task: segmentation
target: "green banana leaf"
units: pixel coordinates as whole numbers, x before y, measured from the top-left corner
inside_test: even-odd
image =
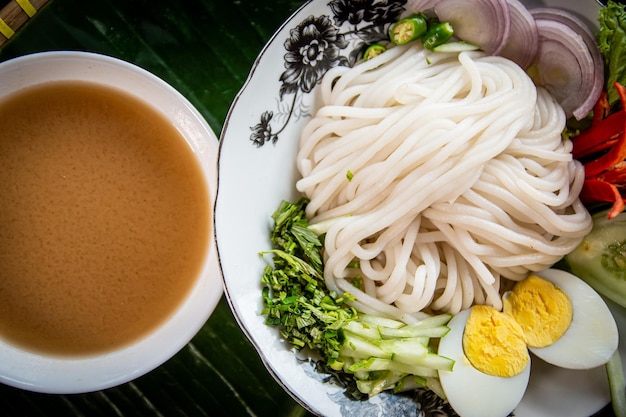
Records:
[[[256,57],[277,28],[303,2],[294,0],[190,0],[186,1],[142,0],[52,0],[29,21],[0,51],[0,61],[34,52],[54,50],[84,50],[113,56],[137,64],[169,82],[196,106],[218,136],[231,103],[244,82]],[[303,416],[307,414],[268,373],[254,349],[239,328],[224,297],[210,318],[194,339],[170,360],[152,372],[124,385],[88,394],[54,395],[34,393],[0,384],[0,416],[166,416]]]
[[[232,101],[243,84],[256,57],[275,31],[305,0],[296,0],[50,0],[0,51],[0,62],[29,53],[53,50],[81,50],[101,53],[123,59],[141,66],[170,83],[196,106],[218,136]],[[0,416],[12,417],[59,416],[67,417],[150,416],[166,417],[187,416],[214,416],[297,417],[310,415],[292,399],[268,373],[254,349],[239,328],[224,297],[205,325],[191,342],[170,360],[152,372],[127,384],[94,393],[69,395],[52,395],[29,392],[0,384]],[[609,405],[595,417],[613,415]]]

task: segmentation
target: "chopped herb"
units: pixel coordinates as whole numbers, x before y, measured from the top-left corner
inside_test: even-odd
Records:
[[[309,200],[303,198],[294,204],[283,201],[272,217],[275,223],[271,238],[274,249],[263,253],[273,255],[273,265],[266,266],[262,278],[265,307],[263,311],[268,325],[281,325],[281,335],[299,349],[305,347],[318,351],[326,358],[335,358],[339,356],[340,341],[336,335],[337,330],[346,322],[354,319],[357,315],[356,311],[344,302],[352,297],[347,293],[340,296],[326,289],[322,276],[322,241],[309,228],[303,211]]]
[[[607,71],[606,83],[605,88],[608,93],[608,100],[611,107],[618,105],[619,101],[619,95],[611,88],[616,81],[626,86],[626,6],[620,2],[614,1],[609,1],[606,7],[602,7],[599,12],[599,18],[600,30],[597,36],[600,50],[604,58]]]
[[[350,293],[337,294],[327,289],[323,277],[323,236],[318,236],[309,226],[304,212],[309,199],[302,198],[295,203],[282,202],[272,217],[274,224],[271,234],[272,249],[261,253],[272,256],[272,265],[267,265],[261,278],[264,307],[262,314],[266,316],[266,324],[278,327],[282,337],[298,350],[308,348],[320,354],[328,368],[353,377],[360,392],[370,396],[375,395],[384,390],[396,391],[403,388],[409,375],[413,381],[426,381],[427,386],[437,386],[438,370],[451,370],[454,362],[431,352],[430,339],[442,337],[448,332],[447,322],[452,315],[441,315],[422,320],[418,325],[410,325],[391,319],[360,314],[349,303],[355,299]],[[358,289],[362,283],[362,278],[358,275],[352,278],[351,283]],[[358,262],[350,263],[351,268],[358,267]]]

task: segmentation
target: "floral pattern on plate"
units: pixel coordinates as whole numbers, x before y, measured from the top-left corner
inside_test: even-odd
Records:
[[[278,112],[282,113],[284,122],[276,127],[273,111],[267,110],[261,114],[259,123],[252,127],[251,140],[258,148],[269,142],[275,143],[293,116],[297,118],[308,114],[308,108],[301,99],[300,94],[310,94],[328,70],[338,65],[353,66],[359,59],[367,45],[387,39],[390,24],[396,21],[404,11],[405,0],[396,1],[380,0],[332,0],[327,4],[333,16],[323,15],[307,17],[290,30],[289,36],[284,42],[285,53],[284,58],[285,71],[280,75],[279,104]],[[287,100],[286,96],[292,96],[286,107],[282,99]]]

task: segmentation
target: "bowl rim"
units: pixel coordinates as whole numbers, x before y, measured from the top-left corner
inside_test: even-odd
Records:
[[[190,292],[174,313],[145,337],[131,344],[106,353],[76,358],[52,357],[27,351],[0,340],[0,382],[14,387],[36,392],[56,394],[69,394],[90,392],[108,388],[128,382],[153,370],[172,357],[190,341],[207,321],[223,295],[223,283],[217,259],[213,226],[211,221],[210,240],[202,270]],[[217,184],[216,164],[218,145],[217,137],[199,111],[174,87],[147,70],[124,60],[93,52],[73,51],[46,51],[21,56],[0,63],[0,99],[24,87],[50,81],[71,80],[88,81],[120,89],[141,99],[171,120],[188,142],[202,167],[209,197],[209,208],[213,210]]]

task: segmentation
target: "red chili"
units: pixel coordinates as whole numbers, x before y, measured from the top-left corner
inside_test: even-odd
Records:
[[[620,164],[615,166],[608,170],[607,170],[596,177],[597,179],[605,181],[614,184],[623,184],[626,188],[626,161]]]
[[[572,139],[573,143],[573,156],[578,159],[583,158],[593,158],[594,154],[600,153],[599,157],[584,163],[585,171],[585,179],[580,198],[585,204],[602,203],[613,203],[608,215],[609,220],[624,211],[626,194],[626,88],[618,83],[613,83],[619,95],[622,109],[608,116],[607,117],[608,107],[604,93],[594,107],[594,115],[591,127]]]
[[[603,120],[610,114],[610,105],[608,99],[608,94],[606,90],[603,90],[599,98],[594,107],[593,112],[593,117],[592,126]]]
[[[625,202],[618,189],[615,185],[598,179],[585,179],[580,195],[581,200],[589,204],[596,203],[601,203],[612,202],[613,204],[608,214],[607,218],[612,219],[623,211],[625,206]]]
[[[624,128],[626,120],[626,111],[621,110],[612,114],[599,122],[594,122],[590,128],[582,132],[573,139],[573,144],[572,155],[577,159],[592,155],[597,152],[607,149],[617,142],[619,135],[624,133]]]
[[[608,169],[620,163],[626,159],[626,117],[622,117],[622,132],[620,137],[614,145],[610,148],[608,152],[596,159],[585,164],[585,174],[587,178],[597,176],[603,171]],[[619,95],[622,106],[620,113],[624,113],[626,108],[626,89],[618,83],[614,83]]]

